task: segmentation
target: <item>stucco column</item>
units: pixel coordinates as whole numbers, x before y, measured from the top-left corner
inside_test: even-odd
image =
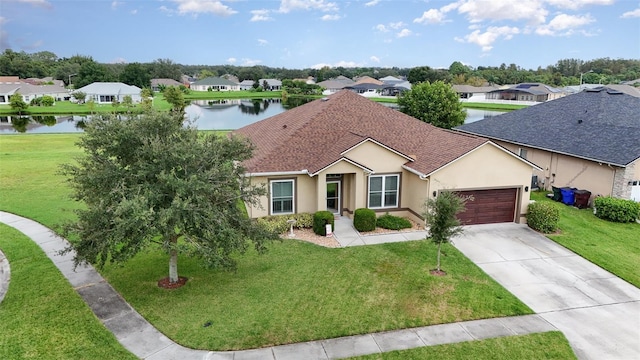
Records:
[[[355,176],[355,195],[354,193],[355,207],[353,210],[360,208],[364,208],[367,205],[366,200],[367,182],[368,178],[363,171],[356,171]]]
[[[326,175],[324,172],[317,175],[317,186],[316,190],[317,192],[316,196],[317,200],[317,211],[326,210],[326,197],[327,193],[326,184]]]

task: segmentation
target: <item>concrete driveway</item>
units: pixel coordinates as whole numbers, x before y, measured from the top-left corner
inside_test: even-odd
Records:
[[[578,358],[583,359],[640,359],[640,289],[628,283],[523,225],[515,224],[491,224],[465,227],[464,233],[453,240],[454,245],[488,274],[546,320],[565,334]]]

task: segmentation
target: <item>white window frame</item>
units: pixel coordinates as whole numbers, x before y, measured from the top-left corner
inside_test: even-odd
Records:
[[[269,207],[271,215],[280,215],[295,214],[295,193],[296,195],[295,186],[295,179],[275,179],[269,181]],[[274,212],[273,203],[273,183],[284,183],[286,182],[291,183],[292,189],[291,202],[292,200],[292,212]]]
[[[527,149],[521,148],[519,148],[518,154],[520,158],[527,159],[528,152]]]
[[[373,209],[385,209],[398,208],[400,197],[400,174],[385,174],[383,175],[370,175],[368,181],[367,196],[367,200],[368,208]],[[371,178],[382,178],[382,188],[381,195],[382,193],[381,202],[381,206],[371,206],[370,202],[371,188]],[[397,185],[395,190],[396,196],[396,203],[392,206],[385,206],[385,197],[386,179],[391,177],[395,177],[397,179],[396,183]]]

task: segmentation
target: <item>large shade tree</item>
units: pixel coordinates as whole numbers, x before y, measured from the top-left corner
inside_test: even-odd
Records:
[[[425,82],[414,85],[412,89],[401,94],[398,99],[399,110],[404,113],[423,121],[438,127],[449,129],[463,124],[466,117],[466,113],[462,106],[457,93],[452,89],[451,85],[445,83],[441,81],[432,82]]]
[[[102,266],[108,262],[124,262],[152,244],[158,244],[169,256],[169,283],[178,283],[177,259],[179,253],[199,257],[207,267],[235,268],[233,253],[246,251],[251,244],[260,252],[265,250],[267,241],[278,237],[247,217],[243,202],[257,204],[258,197],[265,194],[266,189],[251,184],[241,163],[252,156],[252,147],[244,140],[212,134],[199,134],[195,128],[184,127],[181,115],[153,112],[128,120],[119,120],[113,116],[94,117],[88,124],[78,144],[85,152],[75,163],[63,165],[60,171],[66,176],[73,190],[74,199],[87,205],[77,211],[77,220],[63,224],[63,234],[74,240],[68,250],[75,250],[75,264],[92,263]]]

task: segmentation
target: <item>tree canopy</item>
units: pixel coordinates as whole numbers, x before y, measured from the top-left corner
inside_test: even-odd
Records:
[[[466,117],[465,111],[462,107],[458,94],[452,89],[451,85],[445,83],[441,81],[437,81],[433,83],[425,82],[413,86],[412,89],[401,94],[398,99],[399,110],[406,114],[438,127],[449,129],[463,124]]]
[[[25,102],[22,96],[19,92],[17,92],[10,96],[10,107],[20,115],[22,115],[22,111],[23,112],[27,110],[29,105]]]
[[[436,199],[428,198],[424,205],[425,209],[423,216],[429,229],[429,234],[431,241],[438,245],[437,256],[437,266],[436,271],[440,272],[441,245],[450,241],[451,237],[463,231],[459,221],[456,216],[460,212],[464,211],[466,201],[474,199],[467,198],[463,198],[450,191],[442,191]]]
[[[265,187],[252,186],[241,163],[252,156],[252,147],[246,141],[212,134],[201,134],[194,128],[183,126],[182,117],[166,113],[150,112],[128,120],[120,120],[113,116],[96,116],[88,123],[78,144],[85,152],[75,163],[63,165],[60,172],[68,177],[74,199],[87,205],[77,211],[77,220],[64,224],[64,235],[74,235],[70,249],[76,250],[75,264],[92,263],[102,266],[107,262],[124,262],[152,244],[156,244],[169,255],[169,277],[172,284],[178,281],[177,254],[181,253],[200,258],[207,267],[235,268],[233,253],[246,251],[251,241],[259,252],[265,251],[266,241],[278,237],[247,217],[243,202],[256,204],[258,197],[266,193]]]

